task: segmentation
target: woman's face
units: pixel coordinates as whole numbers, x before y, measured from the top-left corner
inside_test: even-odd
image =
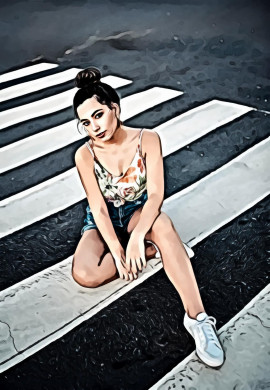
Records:
[[[96,140],[104,142],[112,137],[114,133],[117,128],[117,120],[116,113],[118,113],[118,105],[115,103],[111,103],[114,105],[112,111],[107,105],[103,105],[98,102],[95,97],[87,99],[77,108],[78,115],[82,124],[83,124],[88,133],[90,137]],[[104,136],[101,138],[96,136],[105,131],[106,131]]]

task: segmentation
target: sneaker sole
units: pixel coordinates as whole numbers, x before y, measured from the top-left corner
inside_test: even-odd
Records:
[[[220,365],[213,365],[213,363],[206,362],[204,359],[206,358],[203,355],[202,358],[197,350],[195,350],[195,353],[200,360],[207,366],[211,368],[215,368],[218,369],[224,365],[222,364],[224,364],[226,359],[225,360],[225,356],[224,359],[223,363],[219,364]]]

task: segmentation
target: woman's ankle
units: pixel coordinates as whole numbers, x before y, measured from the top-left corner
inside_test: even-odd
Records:
[[[193,319],[197,320],[196,319],[198,315],[198,314],[202,313],[206,313],[205,312],[204,310],[201,310],[197,312],[190,312],[188,311],[186,312],[189,318]]]

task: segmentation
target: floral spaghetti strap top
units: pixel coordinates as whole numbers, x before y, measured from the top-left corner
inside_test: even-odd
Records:
[[[141,128],[139,140],[134,158],[126,172],[119,176],[116,176],[107,171],[100,163],[94,153],[91,138],[89,142],[86,142],[86,145],[93,157],[94,161],[95,172],[99,186],[107,202],[112,202],[115,207],[119,207],[127,201],[134,201],[138,199],[146,189],[146,164],[141,152],[141,141],[143,130]]]

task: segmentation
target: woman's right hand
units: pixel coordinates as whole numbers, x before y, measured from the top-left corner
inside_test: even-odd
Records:
[[[116,250],[112,252],[112,255],[115,261],[115,264],[118,271],[121,279],[130,280],[134,280],[134,278],[137,279],[137,273],[129,272],[128,271],[126,268],[126,261],[125,252],[122,246],[119,246]]]

